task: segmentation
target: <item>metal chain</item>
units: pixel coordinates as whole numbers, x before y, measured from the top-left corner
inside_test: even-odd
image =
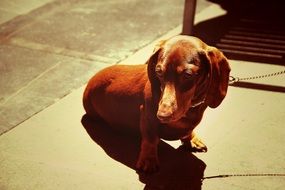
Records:
[[[205,177],[201,179],[203,180],[207,179],[220,178],[235,177],[285,177],[285,174],[278,174],[268,173],[264,173],[262,174],[232,174],[220,175]]]
[[[273,73],[261,75],[249,77],[246,77],[242,78],[230,76],[229,79],[229,84],[231,84],[241,81],[243,81],[257,79],[265,78],[279,75],[284,74],[285,74],[285,70],[284,70],[282,71],[281,71]]]

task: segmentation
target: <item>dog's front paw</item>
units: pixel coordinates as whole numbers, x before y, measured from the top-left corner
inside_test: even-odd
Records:
[[[140,155],[136,165],[136,167],[139,172],[152,173],[157,172],[159,168],[159,164],[157,156],[149,155]]]
[[[207,152],[208,148],[207,147],[203,142],[201,139],[196,136],[193,138],[192,138],[190,142],[191,142],[191,146],[193,150],[193,151],[198,152]]]
[[[193,139],[189,139],[185,140],[187,139],[182,140],[182,148],[185,150],[193,152],[207,152],[208,148],[207,147],[200,138],[198,138],[195,134],[195,136],[191,138]]]

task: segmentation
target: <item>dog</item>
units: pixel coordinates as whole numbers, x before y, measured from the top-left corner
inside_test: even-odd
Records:
[[[218,107],[221,103],[226,95],[228,86],[230,67],[227,58],[216,48],[208,45],[196,37],[190,36],[179,35],[166,40],[161,41],[155,48],[153,53],[148,60],[146,64],[136,65],[114,65],[100,71],[90,79],[85,89],[83,96],[83,105],[87,115],[93,118],[101,118],[111,126],[118,130],[128,130],[135,131],[140,134],[141,140],[141,145],[136,167],[139,171],[146,172],[153,172],[157,171],[159,167],[158,152],[158,144],[160,139],[173,140],[181,140],[182,146],[186,149],[194,151],[203,152],[207,152],[207,147],[193,131],[201,120],[204,112],[207,107],[214,108]]]

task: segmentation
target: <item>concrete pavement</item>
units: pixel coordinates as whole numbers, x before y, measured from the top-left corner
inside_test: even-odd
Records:
[[[207,111],[197,131],[207,144],[210,152],[203,154],[192,154],[183,152],[178,149],[179,142],[161,141],[159,155],[161,162],[161,172],[151,175],[137,174],[133,168],[137,157],[139,144],[136,139],[114,134],[99,123],[95,124],[85,119],[82,126],[81,119],[84,114],[81,101],[84,87],[80,81],[77,86],[67,88],[75,90],[26,120],[13,129],[1,135],[0,140],[0,189],[97,189],[202,189],[206,190],[227,189],[283,189],[285,185],[284,145],[285,141],[284,137],[285,133],[284,127],[285,109],[284,93],[278,92],[231,87],[225,100],[219,108]],[[251,62],[230,60],[233,76],[246,77],[274,72],[282,70],[285,66],[264,64],[259,64]],[[144,63],[152,50],[155,41],[159,41],[158,36],[165,38],[178,34],[181,30],[181,25],[171,30],[167,29],[164,36],[157,35],[154,42],[130,54],[131,56],[118,64],[135,64]],[[226,14],[219,6],[213,5],[196,14],[196,23],[221,15]],[[58,57],[54,56],[55,63],[65,61],[61,66],[75,62],[81,63],[86,62],[86,68],[90,69],[89,60],[74,60],[61,54],[75,55],[60,49]],[[283,176],[243,177],[216,178],[206,179],[201,183],[201,178],[224,174],[283,174]],[[257,79],[251,82],[259,84],[265,84],[285,87],[284,74],[266,79]],[[89,71],[89,75],[112,63],[103,60],[94,66],[93,71]],[[58,83],[58,77],[54,77],[50,84]],[[29,62],[24,55],[22,63]],[[37,55],[41,52],[33,52],[30,56]],[[82,69],[82,77],[86,70]],[[53,78],[50,72],[47,76]],[[23,108],[22,113],[28,111]],[[34,47],[34,43],[29,44]],[[113,57],[103,57],[108,59]]]
[[[0,15],[7,15],[7,18],[1,17],[0,34],[0,70],[1,74],[0,81],[0,133],[3,133],[16,126],[35,114],[43,110],[85,83],[92,76],[94,72],[107,66],[120,62],[165,33],[181,24],[183,12],[183,0],[177,1],[168,0],[162,5],[159,0],[140,1],[136,0],[127,1],[105,0],[96,1],[90,0],[71,0],[41,1],[37,0],[29,1],[16,1],[0,1]],[[210,3],[198,3],[198,12]]]

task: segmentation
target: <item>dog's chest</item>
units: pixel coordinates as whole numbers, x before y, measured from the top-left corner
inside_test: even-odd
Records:
[[[188,125],[184,122],[178,121],[178,122],[166,124],[161,124],[159,127],[159,134],[160,138],[167,140],[178,140],[190,133],[193,129]]]

